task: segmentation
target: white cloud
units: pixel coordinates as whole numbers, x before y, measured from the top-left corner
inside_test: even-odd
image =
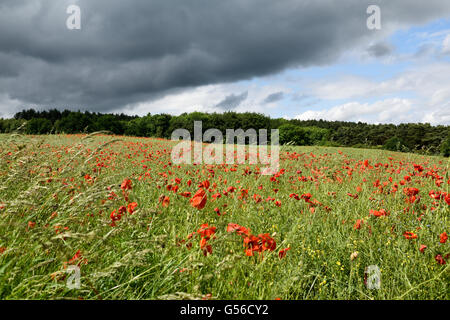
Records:
[[[313,83],[312,83],[311,87],[313,95],[318,97],[322,99],[332,100],[339,99],[349,99],[357,97],[362,97],[373,91],[377,85],[377,84],[370,80],[362,77],[352,76],[344,76],[338,80],[336,79],[332,79],[329,81],[324,82],[323,80]]]
[[[168,113],[176,115],[186,112],[188,113],[196,111],[205,112],[223,112],[224,110],[215,106],[227,97],[233,94],[239,94],[243,92],[248,92],[248,96],[244,101],[231,111],[242,112],[256,112],[269,113],[272,109],[280,107],[279,102],[275,103],[265,104],[264,101],[268,95],[278,92],[288,92],[293,91],[289,88],[278,84],[260,86],[254,83],[232,83],[230,84],[222,84],[201,86],[194,88],[184,90],[180,92],[167,95],[159,99],[127,106],[128,113],[140,115],[146,115],[149,111],[153,114],[160,113]]]
[[[384,81],[377,82],[361,76],[344,76],[339,79],[333,78],[318,81],[310,84],[309,89],[317,97],[328,100],[380,97],[395,94],[402,92],[411,92],[425,98],[428,98],[440,92],[448,90],[450,82],[450,63],[437,63],[411,69]]]
[[[450,34],[448,34],[444,40],[442,46],[442,53],[446,54],[450,54]]]
[[[344,76],[339,79],[333,78],[323,79],[309,85],[309,91],[318,98],[330,101],[337,100],[349,100],[349,103],[341,104],[328,110],[322,110],[318,111],[310,110],[304,112],[298,117],[305,118],[357,121],[361,118],[369,122],[386,122],[397,123],[406,121],[419,122],[429,122],[433,124],[450,124],[450,63],[442,62],[412,68],[383,81],[376,81],[367,77],[357,76]],[[380,101],[373,104],[361,103],[361,99],[376,99]],[[408,107],[409,112],[406,116],[404,112]]]
[[[202,86],[185,90],[168,95],[160,99],[128,106],[128,113],[144,115],[148,112],[178,114],[195,111],[208,112],[223,112],[215,106],[229,95],[248,92],[248,98],[233,110],[237,112],[259,112],[271,115],[293,117],[300,119],[318,119],[348,121],[359,121],[377,123],[428,122],[434,124],[450,124],[450,87],[450,63],[443,62],[412,68],[383,81],[377,81],[369,77],[348,75],[338,79],[334,77],[324,78],[301,89],[302,94],[320,101],[329,101],[338,100],[332,108],[313,109],[309,106],[302,114],[290,113],[289,108],[299,104],[289,100],[268,104],[262,103],[268,95],[278,92],[285,92],[290,98],[298,93],[291,89],[297,85],[305,85],[305,81],[299,80],[271,79],[269,86],[257,81],[242,82]],[[368,103],[368,99],[376,101]]]
[[[434,111],[425,113],[422,122],[427,122],[433,124],[439,124],[450,125],[450,101],[435,110]]]
[[[0,92],[0,118],[9,118],[13,117],[16,112],[20,111],[20,107],[21,103],[19,100],[11,99],[8,94],[1,94]]]
[[[336,106],[330,109],[326,109],[317,111],[309,110],[296,116],[295,118],[301,120],[309,120],[314,119],[318,120],[322,119],[326,120],[347,121],[361,121],[371,123],[398,123],[411,121],[413,117],[412,112],[412,103],[410,100],[406,99],[393,98],[380,101],[370,104],[368,103],[352,102]]]

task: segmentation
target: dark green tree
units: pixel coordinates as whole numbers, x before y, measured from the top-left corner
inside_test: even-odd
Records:
[[[450,157],[450,134],[442,143],[440,149],[441,154],[445,157]]]

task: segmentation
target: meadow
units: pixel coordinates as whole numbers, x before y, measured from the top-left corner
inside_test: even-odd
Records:
[[[50,135],[36,136],[9,134],[0,136],[0,299],[364,299],[450,299],[450,249],[447,235],[450,231],[449,158],[386,151],[343,148],[282,146],[280,154],[280,172],[271,176],[263,176],[256,165],[173,165],[170,152],[175,143],[164,139],[120,137],[103,134],[81,135]],[[80,288],[68,288],[69,267],[76,265],[81,269]],[[379,289],[367,287],[369,265],[380,270]]]

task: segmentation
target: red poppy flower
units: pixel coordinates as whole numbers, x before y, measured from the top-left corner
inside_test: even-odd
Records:
[[[435,260],[441,265],[445,265],[446,263],[446,262],[442,256],[443,255],[439,254],[435,256]]]
[[[82,255],[80,250],[78,250],[72,258],[68,261],[69,263],[69,264],[79,259]]]
[[[445,195],[445,200],[449,206],[450,204],[450,193],[449,193]]]
[[[197,235],[198,233],[201,237],[200,243],[200,247],[202,250],[204,255],[207,256],[208,252],[210,255],[212,252],[212,246],[208,244],[208,241],[214,236],[216,229],[216,227],[211,226],[210,228],[208,224],[202,224],[200,228],[197,231]]]
[[[246,189],[241,189],[241,195],[237,198],[242,199],[246,199],[248,196],[248,191],[250,190]]]
[[[441,234],[440,237],[440,243],[444,244],[444,242],[445,244],[448,238],[448,236],[446,232],[445,232]]]
[[[403,235],[406,239],[416,239],[417,237],[417,235],[412,232],[406,231],[405,231]]]
[[[249,235],[249,236],[244,238],[244,247],[246,247],[246,255],[249,256],[253,256],[253,252],[257,252],[261,254],[264,251],[268,250],[273,251],[276,247],[276,243],[274,239],[269,236],[269,234],[265,233],[267,234],[259,234],[257,237],[253,235]]]
[[[191,206],[192,206],[200,210],[204,208],[206,204],[207,200],[207,196],[205,191],[203,189],[199,189],[190,200]]]
[[[166,196],[163,196],[162,199],[160,199],[162,203],[163,208],[164,207],[168,207],[170,203],[170,197]]]
[[[131,190],[132,188],[132,183],[130,179],[124,179],[121,185],[121,189],[125,191],[127,190]]]
[[[441,199],[442,193],[440,191],[436,191],[432,190],[429,192],[429,196],[433,199],[437,200]]]
[[[214,233],[215,235],[216,227],[209,227],[209,225],[207,224],[202,224],[200,228],[200,229],[197,230],[197,233],[202,237],[207,238],[207,241]]]
[[[364,167],[369,167],[369,160],[365,159],[367,160],[364,160]]]
[[[227,227],[227,232],[231,232],[236,231],[237,234],[242,235],[249,235],[250,230],[244,227],[234,223],[229,223]]]
[[[359,219],[357,219],[357,220],[353,227],[355,230],[359,230],[360,229],[363,222],[363,220]]]
[[[221,198],[222,195],[220,193],[216,193],[211,196],[214,200],[215,200],[219,198]]]
[[[115,222],[118,221],[120,221],[122,216],[121,216],[120,212],[119,214],[116,210],[113,210],[110,215],[110,219],[112,220],[111,226],[116,226]]]
[[[370,215],[373,215],[377,217],[386,216],[387,216],[390,214],[387,212],[383,209],[382,209],[378,211],[374,210],[370,210]]]
[[[281,249],[279,252],[279,259],[281,259],[285,257],[288,250],[289,252],[290,248],[284,248],[286,249]]]
[[[131,202],[133,203],[129,203],[127,209],[127,210],[129,214],[133,214],[134,211],[138,205],[136,202]]]
[[[254,193],[253,198],[256,203],[258,203],[262,201],[262,197],[260,195],[256,194],[255,195]]]
[[[263,250],[268,250],[272,251],[276,249],[276,244],[275,240],[271,237],[270,237],[268,233],[264,234],[260,234],[259,236],[262,242],[262,246]]]
[[[127,209],[125,206],[120,206],[118,210],[119,215],[124,215],[122,214],[126,213]]]
[[[207,180],[204,181],[200,183],[199,183],[198,187],[201,188],[208,189],[210,185],[210,182]]]
[[[78,250],[75,254],[69,261],[64,263],[64,267],[65,269],[67,265],[72,265],[77,262],[78,262],[77,265],[79,268],[81,265],[82,264],[87,264],[88,262],[88,260],[87,259],[83,259],[82,254],[80,250]]]
[[[298,194],[293,193],[288,196],[297,200],[300,200],[300,196],[299,198]]]
[[[406,195],[410,197],[413,196],[417,195],[419,192],[420,191],[416,188],[405,188],[404,191]]]
[[[304,194],[300,197],[303,199],[307,202],[309,202],[312,196],[310,193],[305,193],[307,194]]]

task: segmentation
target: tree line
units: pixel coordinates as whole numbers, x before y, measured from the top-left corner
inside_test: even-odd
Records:
[[[203,113],[199,112],[185,113],[177,116],[166,114],[149,114],[143,117],[120,114],[107,114],[85,111],[60,111],[56,109],[41,111],[30,109],[17,112],[12,119],[0,119],[0,133],[10,133],[20,130],[27,134],[87,133],[105,130],[118,135],[145,137],[156,137],[170,139],[173,131],[180,128],[187,129],[193,138],[194,121],[202,121],[203,132],[213,127],[224,133],[229,129],[268,129],[280,129],[280,144],[335,146],[365,148],[376,148],[397,151],[450,156],[450,126],[433,126],[427,123],[389,124],[372,124],[337,121],[315,120],[289,120],[281,118],[273,119],[260,113],[237,113],[232,111],[221,113]]]

